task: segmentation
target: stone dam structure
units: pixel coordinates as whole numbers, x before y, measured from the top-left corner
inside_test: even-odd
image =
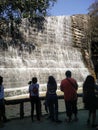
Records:
[[[65,72],[66,70],[70,70],[72,71],[72,75],[78,82],[80,87],[87,75],[90,73],[87,67],[84,62],[80,47],[82,43],[81,40],[85,35],[85,30],[87,23],[87,17],[88,16],[84,15],[83,16],[79,15],[80,16],[55,16],[57,17],[49,16],[51,17],[46,17],[46,21],[44,24],[44,28],[45,28],[42,32],[40,31],[35,31],[34,27],[29,26],[27,19],[23,19],[20,29],[24,37],[25,41],[30,42],[34,47],[34,49],[31,49],[31,54],[24,50],[26,49],[23,43],[22,42],[22,47],[23,51],[20,51],[19,48],[14,48],[16,47],[9,46],[7,51],[0,50],[0,75],[4,76],[5,96],[7,97],[23,95],[28,93],[28,83],[34,75],[35,76],[36,76],[40,85],[40,92],[46,91],[46,86],[48,78],[48,76],[53,75],[56,79],[58,84],[58,88],[59,90],[59,85],[61,81],[61,80],[65,78]],[[80,25],[82,29],[78,29]]]

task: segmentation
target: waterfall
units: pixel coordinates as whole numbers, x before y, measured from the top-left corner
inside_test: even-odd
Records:
[[[83,62],[83,58],[80,49],[73,46],[72,30],[71,23],[71,17],[69,16],[58,16],[54,17],[46,17],[45,30],[42,31],[44,32],[34,32],[31,26],[26,32],[25,30],[27,24],[26,23],[21,25],[21,29],[27,39],[28,40],[33,41],[35,42],[37,46],[36,46],[35,50],[33,50],[31,54],[27,53],[28,52],[23,51],[21,55],[19,53],[16,48],[9,47],[9,51],[1,51],[0,54],[0,73],[4,78],[5,91],[7,92],[6,96],[11,96],[20,95],[28,93],[28,81],[30,81],[33,76],[36,76],[40,85],[40,92],[42,92],[46,90],[46,86],[48,78],[49,75],[53,75],[56,79],[58,84],[58,88],[59,90],[59,85],[61,81],[61,80],[65,78],[65,71],[67,70],[71,70],[72,72],[72,76],[77,80],[79,84],[81,84],[89,73],[88,69]]]

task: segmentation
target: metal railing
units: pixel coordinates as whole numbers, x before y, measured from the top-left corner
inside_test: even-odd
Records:
[[[15,99],[11,99],[9,100],[5,99],[6,109],[6,114],[9,116],[8,114],[14,114],[10,116],[14,117],[13,118],[17,116],[21,117],[19,118],[22,119],[26,116],[28,115],[29,117],[30,113],[30,108],[31,110],[30,102],[30,98],[28,97],[29,98],[25,97],[27,98]],[[59,95],[58,97],[59,111],[60,112],[64,112],[65,110],[64,96],[63,95]],[[83,104],[82,100],[83,94],[82,93],[78,93],[78,109],[83,109]],[[45,112],[44,105],[43,104],[45,100],[45,96],[44,96],[40,97],[40,98],[42,106],[42,114],[48,114]],[[17,114],[15,114],[16,111]],[[14,104],[14,108],[13,106]]]

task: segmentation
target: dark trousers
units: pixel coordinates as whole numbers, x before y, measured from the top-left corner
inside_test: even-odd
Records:
[[[58,98],[56,94],[51,95],[53,94],[48,94],[47,99],[48,104],[49,108],[50,118],[52,120],[58,120]]]
[[[33,122],[34,112],[34,106],[36,109],[37,120],[40,120],[41,112],[41,105],[40,98],[37,96],[32,96],[31,99],[31,118]]]
[[[4,99],[0,99],[0,120],[6,121],[5,110],[5,106]]]
[[[77,114],[77,100],[72,100],[74,101],[65,101],[66,111],[66,113],[70,120],[72,117],[72,115],[73,113],[76,118]]]

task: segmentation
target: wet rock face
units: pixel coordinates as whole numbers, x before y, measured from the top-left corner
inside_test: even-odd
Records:
[[[87,35],[88,25],[89,16],[87,15],[73,15],[72,18],[72,25],[73,37],[73,41],[75,45],[75,46],[79,47],[83,47],[86,48],[87,46],[87,41],[88,43],[87,39]]]
[[[56,79],[58,84],[60,84],[61,80],[65,78],[65,71],[67,70],[71,70],[72,72],[73,77],[76,78],[79,83],[83,81],[88,73],[89,73],[83,62],[83,58],[81,52],[79,48],[74,47],[74,38],[75,32],[73,34],[73,30],[72,17],[68,16],[59,16],[55,17],[47,17],[46,20],[45,24],[45,28],[42,32],[38,32],[33,29],[35,28],[29,27],[28,22],[26,19],[24,19],[20,29],[24,36],[27,42],[28,42],[32,43],[35,48],[29,53],[24,49],[22,52],[20,49],[20,51],[13,47],[9,46],[8,51],[0,51],[0,73],[4,78],[4,84],[7,91],[7,96],[18,95],[20,95],[24,93],[27,93],[28,85],[28,81],[30,81],[33,76],[36,76],[41,86],[40,88],[40,92],[45,91],[46,89],[46,85],[48,78],[49,75],[53,75]],[[75,27],[74,30],[75,31]]]

